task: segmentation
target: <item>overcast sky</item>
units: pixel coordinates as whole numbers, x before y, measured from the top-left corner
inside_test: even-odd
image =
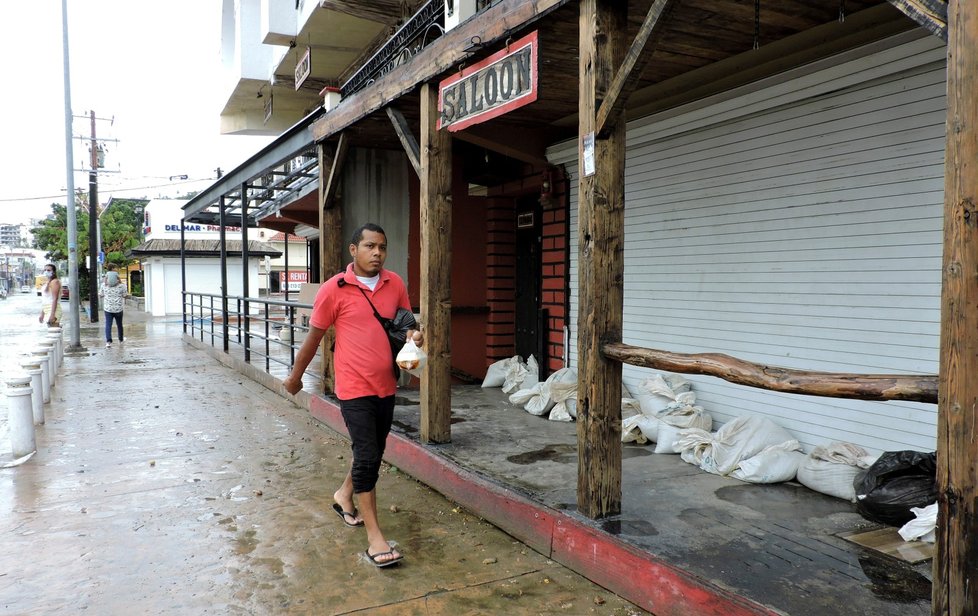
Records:
[[[74,118],[72,135],[89,139],[92,127],[87,112],[95,110],[97,137],[118,140],[106,143],[106,173],[99,176],[99,201],[104,204],[110,197],[144,197],[171,196],[205,188],[215,176],[215,169],[231,170],[271,140],[266,137],[220,136],[218,116],[229,92],[220,69],[220,0],[68,0],[68,26],[72,110]],[[3,128],[0,151],[0,223],[19,223],[50,214],[52,202],[66,203],[65,116],[61,0],[0,3],[0,69],[5,90],[0,98],[0,118]],[[88,168],[88,141],[73,140],[74,169]],[[88,173],[75,171],[74,188],[88,190]],[[169,176],[188,174],[189,181],[169,180]]]

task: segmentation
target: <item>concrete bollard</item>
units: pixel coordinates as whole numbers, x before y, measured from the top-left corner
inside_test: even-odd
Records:
[[[56,355],[56,371],[59,371],[63,363],[63,358],[64,356],[63,351],[64,347],[63,342],[63,338],[60,328],[49,328],[47,338],[55,343]]]
[[[56,383],[57,367],[56,351],[54,342],[49,340],[42,340],[38,342],[38,348],[44,349],[48,353],[49,376],[49,387],[54,388]]]
[[[17,458],[36,452],[36,445],[32,409],[31,396],[33,392],[31,385],[31,377],[27,375],[21,376],[11,376],[6,379],[7,388],[6,393],[8,404],[8,425],[13,456]]]
[[[32,394],[31,398],[33,419],[34,425],[43,425],[45,422],[43,402],[43,394],[42,371],[39,360],[34,358],[28,358],[21,361],[21,366],[31,378]]]
[[[42,403],[49,403],[51,399],[50,394],[51,387],[50,383],[49,360],[49,355],[46,349],[40,348],[36,348],[31,351],[30,356],[39,361],[42,371]]]

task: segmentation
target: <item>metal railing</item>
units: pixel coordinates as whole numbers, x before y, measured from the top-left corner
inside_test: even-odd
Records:
[[[307,319],[313,305],[259,297],[224,296],[215,294],[184,292],[183,319],[184,333],[212,346],[220,342],[225,352],[229,351],[231,342],[242,347],[245,362],[252,363],[251,354],[263,357],[265,371],[270,373],[273,363],[291,370],[295,362],[295,354],[300,345],[296,344],[296,337],[302,339],[309,330]]]

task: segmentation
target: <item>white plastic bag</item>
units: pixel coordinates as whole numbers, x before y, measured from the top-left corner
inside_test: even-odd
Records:
[[[834,442],[829,445],[815,447],[798,468],[797,477],[798,482],[812,490],[852,502],[856,500],[853,482],[860,470],[868,468],[872,463],[867,451],[851,443]]]
[[[936,539],[935,533],[937,524],[938,506],[936,502],[924,508],[911,507],[910,511],[915,515],[915,519],[911,520],[901,527],[898,532],[905,541],[913,541],[918,540],[930,543],[934,543]]]
[[[427,356],[425,352],[415,344],[414,339],[408,339],[405,344],[398,353],[395,361],[400,368],[415,376],[420,376],[421,373],[427,362]]]

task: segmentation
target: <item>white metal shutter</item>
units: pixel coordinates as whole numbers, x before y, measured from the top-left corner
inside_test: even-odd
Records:
[[[758,363],[801,369],[862,373],[937,373],[939,348],[945,99],[945,47],[936,38],[917,35],[836,58],[727,97],[632,122],[627,131],[624,343],[684,353],[719,352]],[[904,402],[870,402],[782,394],[730,384],[718,378],[690,376],[699,404],[715,417],[715,427],[746,412],[766,415],[789,430],[807,447],[845,440],[873,451],[935,448],[937,406]],[[577,157],[576,142],[553,147],[550,159],[565,164],[571,178],[571,340],[576,340],[578,316]],[[651,371],[625,366],[625,385],[633,390]],[[571,364],[577,363],[577,344],[571,344]]]

